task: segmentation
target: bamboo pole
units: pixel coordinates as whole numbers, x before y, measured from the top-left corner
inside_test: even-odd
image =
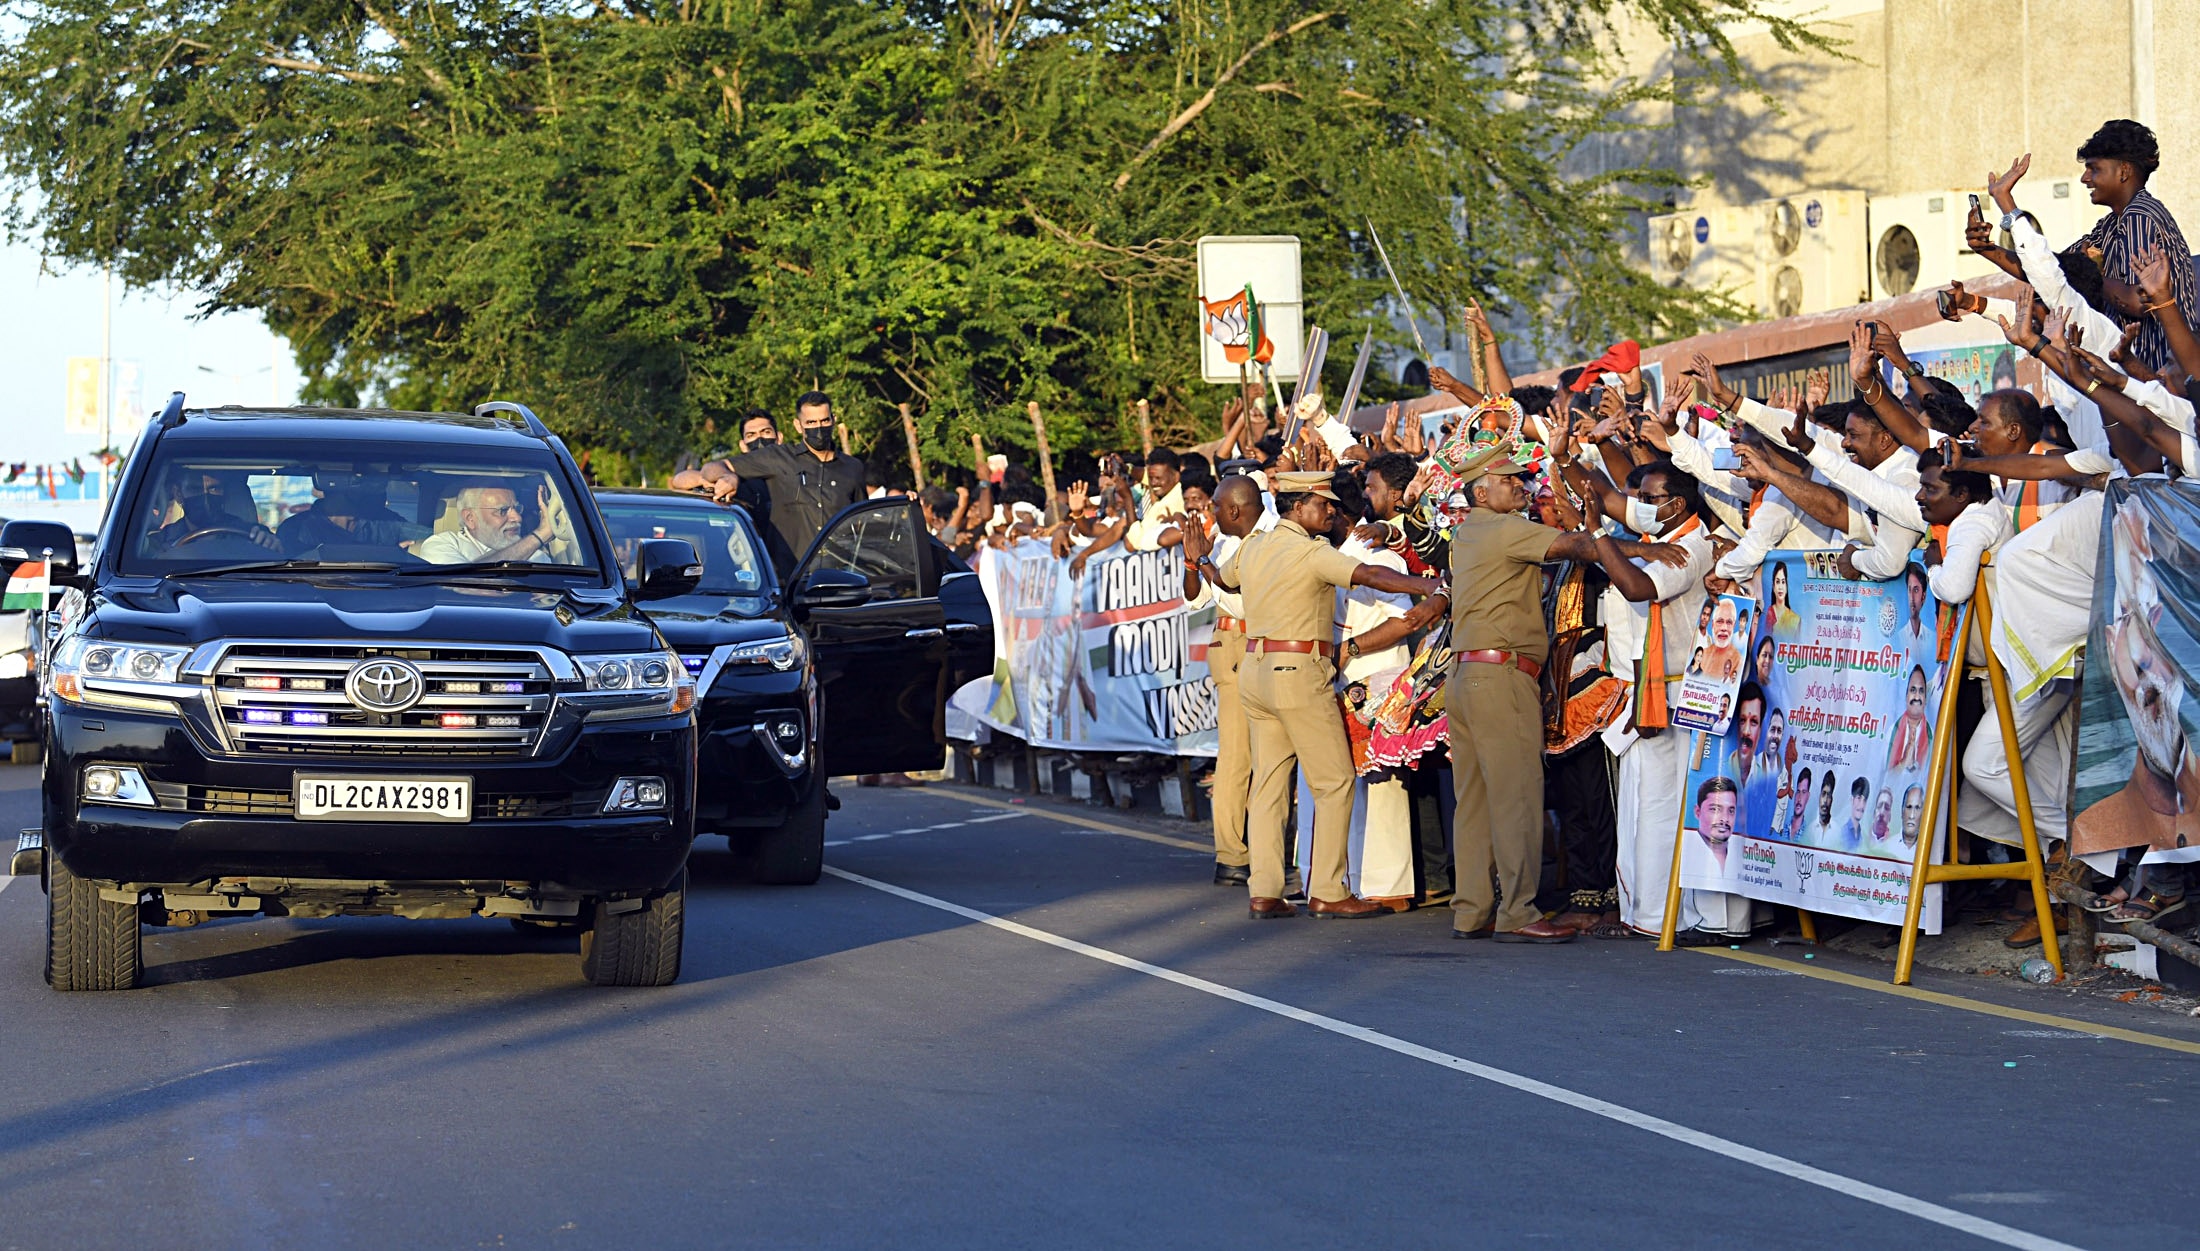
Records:
[[[1047,500],[1044,516],[1049,525],[1057,519],[1055,474],[1051,459],[1043,416],[1038,401],[1030,401],[1027,405],[1027,414],[1034,429],[1043,482]]]
[[[905,402],[898,405],[900,416],[908,447],[908,454],[915,485],[920,492],[928,486],[915,425],[909,405]]]

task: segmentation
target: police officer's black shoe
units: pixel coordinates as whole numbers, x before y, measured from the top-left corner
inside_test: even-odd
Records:
[[[1217,886],[1242,886],[1248,884],[1250,879],[1250,865],[1230,865],[1217,862],[1215,866],[1213,881]]]

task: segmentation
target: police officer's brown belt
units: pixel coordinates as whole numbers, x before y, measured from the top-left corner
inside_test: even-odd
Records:
[[[1244,620],[1219,613],[1214,625],[1214,630],[1244,632],[1246,627]]]
[[[1454,653],[1459,662],[1507,665],[1516,667],[1532,679],[1539,678],[1542,668],[1541,663],[1518,652],[1503,650],[1474,650]]]
[[[1336,653],[1335,645],[1326,641],[1300,640],[1284,640],[1257,638],[1248,641],[1248,651],[1256,657],[1270,652],[1310,653],[1333,659]]]

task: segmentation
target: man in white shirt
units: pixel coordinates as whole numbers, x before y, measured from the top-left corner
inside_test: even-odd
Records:
[[[1693,645],[1713,553],[1700,513],[1694,481],[1668,464],[1652,461],[1629,476],[1631,525],[1647,543],[1678,546],[1684,561],[1678,566],[1638,558],[1610,569],[1613,578],[1602,603],[1612,672],[1632,685],[1629,712],[1603,734],[1619,761],[1617,816],[1619,898],[1622,921],[1641,935],[1661,933],[1686,780],[1689,734],[1669,725],[1638,733],[1646,690],[1679,680]],[[1752,915],[1749,901],[1736,895],[1685,890],[1676,931],[1747,936]],[[1663,645],[1661,652],[1648,651],[1653,613]]]
[[[1147,455],[1145,467],[1145,505],[1139,517],[1130,527],[1123,542],[1130,551],[1153,551],[1162,546],[1161,536],[1176,525],[1175,518],[1185,513],[1185,506],[1181,488],[1181,457],[1166,447],[1155,447]]]
[[[1377,780],[1359,779],[1349,844],[1350,881],[1356,895],[1402,910],[1410,906],[1414,893],[1412,810],[1404,779],[1390,774]],[[1411,597],[1359,586],[1337,590],[1339,689],[1348,693],[1354,683],[1362,685],[1368,702],[1379,700],[1388,689],[1388,680],[1411,662],[1410,632],[1401,621],[1414,607]],[[1341,552],[1402,574],[1409,572],[1404,556],[1352,534],[1360,499],[1348,499],[1337,509]],[[1301,846],[1310,845],[1312,804],[1308,795],[1301,803]]]
[[[413,551],[422,559],[439,565],[501,561],[552,562],[554,549],[570,546],[570,540],[560,541],[563,502],[547,483],[538,486],[538,523],[534,529],[522,534],[523,510],[513,489],[503,486],[469,486],[460,491],[456,500],[458,525],[453,529],[432,534],[419,542]]]

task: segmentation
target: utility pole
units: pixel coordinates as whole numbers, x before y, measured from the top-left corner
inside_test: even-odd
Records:
[[[113,366],[111,346],[112,312],[112,266],[107,266],[103,274],[102,319],[99,388],[101,451],[112,450],[112,398]],[[109,494],[111,471],[108,466],[101,463],[100,497],[103,503]]]

